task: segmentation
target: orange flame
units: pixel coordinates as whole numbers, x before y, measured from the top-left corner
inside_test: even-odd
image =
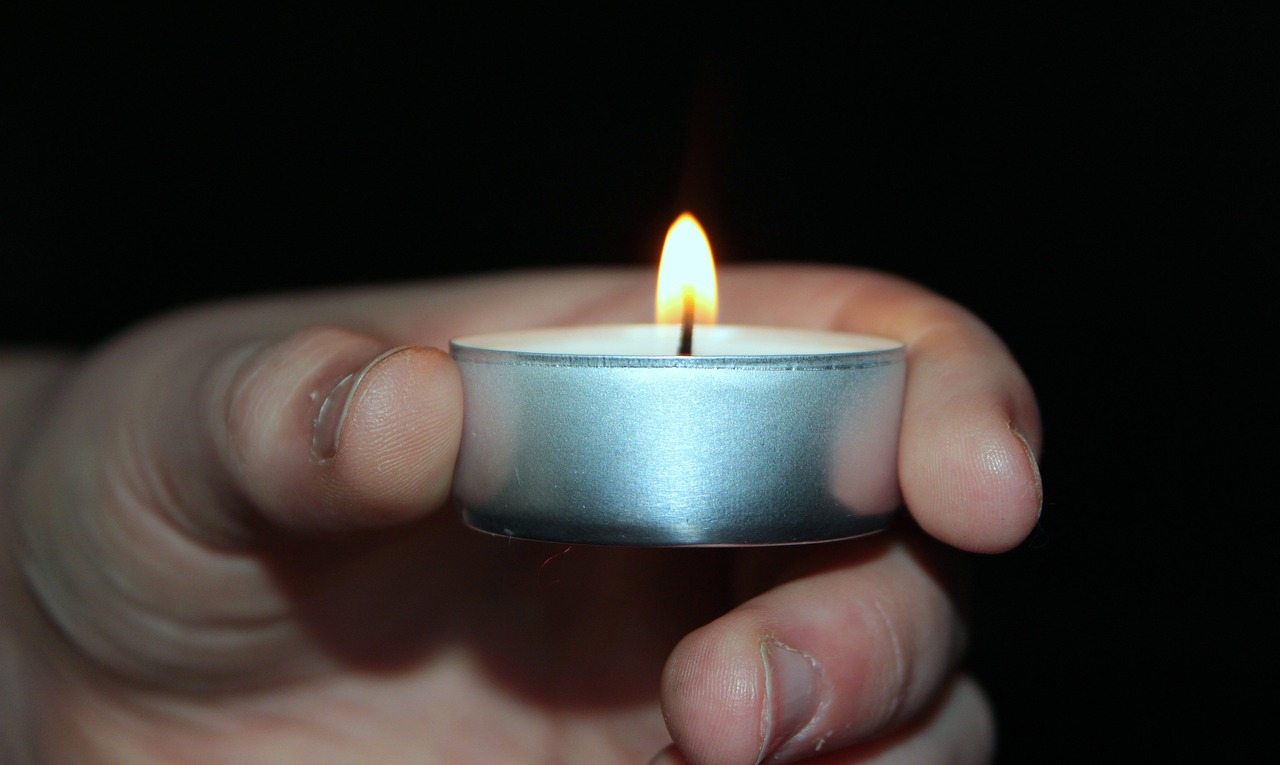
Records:
[[[701,324],[714,324],[717,316],[717,283],[710,245],[707,236],[694,216],[687,212],[680,215],[669,229],[664,243],[659,267],[655,306],[657,322],[661,324],[682,323],[686,302],[691,296],[694,312],[694,322]]]

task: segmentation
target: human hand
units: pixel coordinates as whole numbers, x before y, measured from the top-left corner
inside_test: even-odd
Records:
[[[736,550],[575,548],[493,538],[466,529],[445,508],[461,424],[461,389],[456,367],[440,349],[455,335],[524,327],[648,320],[653,275],[629,270],[515,274],[404,287],[228,303],[168,316],[127,334],[79,363],[15,364],[0,380],[20,393],[0,398],[5,487],[3,741],[16,762],[339,763],[647,762],[742,763],[817,755],[823,763],[982,762],[994,738],[989,709],[976,685],[958,669],[965,635],[942,544],[984,553],[1009,549],[1028,533],[1039,511],[1037,410],[1027,382],[996,337],[969,313],[915,286],[885,275],[828,267],[756,267],[721,270],[722,322],[832,328],[895,337],[908,343],[908,382],[900,451],[901,489],[912,519],[866,539],[804,547]]]

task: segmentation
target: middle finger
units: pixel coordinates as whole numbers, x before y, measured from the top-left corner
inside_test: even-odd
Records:
[[[899,529],[878,537],[832,546],[803,558],[803,568],[790,572],[785,581],[686,637],[671,655],[663,676],[663,704],[674,741],[697,762],[753,762],[768,756],[811,752],[819,740],[832,749],[870,738],[918,713],[944,682],[964,646],[964,629],[950,593],[925,558],[923,534]]]

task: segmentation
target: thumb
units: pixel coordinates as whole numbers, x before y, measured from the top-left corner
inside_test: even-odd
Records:
[[[231,369],[216,375],[228,383],[214,389],[209,432],[229,484],[225,488],[245,498],[258,514],[276,526],[299,530],[334,530],[404,522],[443,504],[447,497],[461,433],[462,395],[458,371],[452,360],[440,350],[415,346],[387,347],[375,338],[345,330],[308,329],[230,361]]]
[[[301,633],[292,618],[296,607],[252,550],[274,530],[335,531],[390,524],[422,516],[444,503],[460,438],[462,395],[457,367],[442,351],[413,346],[396,347],[370,334],[317,327],[266,340],[259,333],[199,316],[136,332],[106,347],[83,365],[53,408],[46,427],[27,452],[14,493],[16,534],[0,536],[9,545],[42,609],[74,646],[116,674],[162,684],[237,682],[261,674],[265,663],[282,673],[308,655],[297,650]]]

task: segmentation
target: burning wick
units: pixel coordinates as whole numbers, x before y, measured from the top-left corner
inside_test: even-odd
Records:
[[[697,219],[685,212],[671,226],[664,241],[658,272],[658,281],[655,293],[655,321],[660,324],[679,324],[681,328],[677,356],[688,357],[693,355],[693,333],[695,321],[705,326],[715,324],[717,295],[715,269],[709,242]]]
[[[695,295],[694,290],[690,285],[683,288],[683,302],[681,334],[677,356],[692,356],[692,340],[695,311]]]

